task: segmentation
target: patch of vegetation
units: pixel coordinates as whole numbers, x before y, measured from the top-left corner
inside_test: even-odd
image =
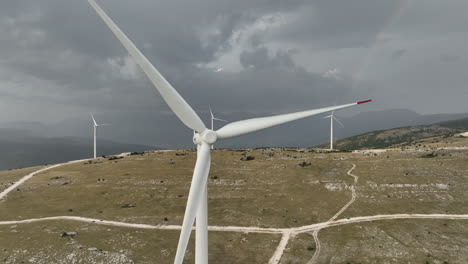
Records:
[[[107,159],[111,161],[114,160],[123,159],[123,157],[112,156]]]
[[[420,155],[422,156],[419,157],[424,158],[434,158],[438,156],[438,154],[435,154],[433,151],[432,153]]]
[[[243,156],[239,159],[242,161],[250,161],[255,160],[255,157],[253,156]]]

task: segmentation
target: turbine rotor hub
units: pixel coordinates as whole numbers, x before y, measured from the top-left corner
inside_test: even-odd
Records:
[[[210,145],[215,143],[217,140],[217,135],[215,131],[211,130],[205,130],[201,135],[201,140],[206,143],[210,144]]]
[[[216,132],[212,130],[206,129],[204,132],[200,133],[195,133],[193,139],[194,144],[198,145],[202,143],[206,143],[211,145],[215,143],[217,140],[217,136]]]

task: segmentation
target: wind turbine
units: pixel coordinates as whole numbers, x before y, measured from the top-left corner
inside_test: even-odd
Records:
[[[141,68],[154,85],[170,108],[182,122],[189,128],[194,131],[193,141],[197,146],[197,157],[189,193],[174,263],[177,264],[182,264],[193,226],[196,217],[195,260],[197,264],[208,264],[207,192],[207,180],[211,163],[211,153],[210,146],[219,140],[235,137],[304,118],[315,115],[364,103],[371,101],[369,100],[342,105],[287,114],[250,119],[230,123],[215,131],[206,128],[200,118],[190,106],[160,73],[136,47],[128,38],[97,4],[94,0],[87,0],[125,48],[133,59]]]
[[[101,126],[110,125],[108,124],[98,124],[95,119],[93,115],[90,112],[91,118],[92,116],[93,126],[93,132],[94,138],[93,136],[94,142],[94,159],[96,159],[97,155],[96,146],[97,130],[98,127]]]
[[[209,107],[211,118],[211,130],[215,131],[214,130],[214,120],[225,122],[227,123],[228,121],[214,117],[211,107],[210,105]],[[211,149],[214,149],[214,144],[212,144],[211,147]]]
[[[331,115],[329,115],[322,118],[330,118],[330,150],[333,150],[333,144],[334,140],[333,138],[334,136],[333,131],[333,126],[334,120],[342,127],[344,128],[343,124],[334,116],[334,110],[333,112],[332,110]]]

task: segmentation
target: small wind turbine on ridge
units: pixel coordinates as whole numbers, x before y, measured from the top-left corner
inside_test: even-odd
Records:
[[[330,150],[333,150],[334,135],[333,124],[334,120],[343,128],[344,128],[343,124],[334,116],[334,110],[333,112],[332,110],[331,115],[329,115],[322,118],[330,118]]]
[[[211,130],[215,131],[214,130],[214,120],[225,122],[227,123],[228,121],[214,117],[211,107],[210,105],[209,107],[211,118]],[[214,144],[212,144],[211,147],[211,149],[214,149]]]
[[[95,119],[93,115],[93,114],[90,113],[91,117],[92,117],[93,125],[93,132],[94,148],[94,154],[93,156],[95,160],[97,156],[96,146],[97,130],[98,127],[100,126],[111,125],[109,124],[98,124]]]

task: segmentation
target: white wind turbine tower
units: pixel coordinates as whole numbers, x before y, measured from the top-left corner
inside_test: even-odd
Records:
[[[330,107],[287,114],[244,120],[230,123],[216,131],[206,128],[200,118],[190,106],[161,74],[135,46],[128,38],[97,4],[94,0],[87,0],[125,48],[133,59],[141,68],[154,85],[170,108],[182,122],[189,128],[194,131],[193,141],[197,146],[197,158],[190,188],[180,235],[174,262],[176,264],[182,264],[193,226],[196,217],[195,260],[196,264],[204,264],[208,263],[208,236],[207,213],[207,180],[210,168],[211,160],[211,154],[210,146],[219,140],[235,137],[304,118],[315,115],[331,111],[364,103],[371,100]]]
[[[108,124],[98,124],[95,119],[93,115],[90,112],[91,118],[92,116],[93,126],[93,131],[94,147],[94,154],[93,156],[95,160],[97,156],[96,146],[97,130],[98,127],[101,126],[110,125]]]
[[[225,122],[229,122],[228,121],[214,117],[211,107],[210,105],[209,107],[211,118],[211,130],[215,131],[214,130],[214,120]],[[211,147],[211,149],[214,149],[214,144],[212,144]]]
[[[344,128],[343,124],[334,116],[334,110],[333,112],[332,110],[331,115],[326,116],[323,118],[330,118],[330,150],[333,150],[334,134],[334,125],[333,127],[334,120],[342,127]]]

